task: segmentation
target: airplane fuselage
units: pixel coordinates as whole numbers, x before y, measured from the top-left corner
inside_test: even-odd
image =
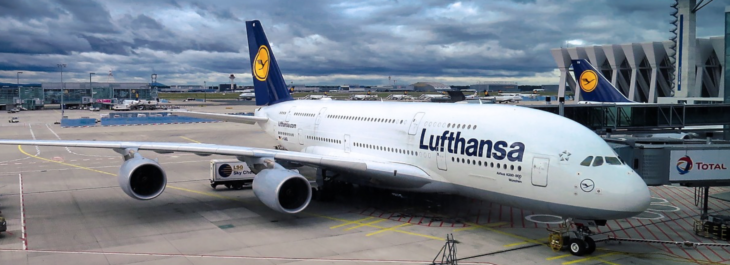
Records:
[[[289,150],[383,162],[407,164],[420,168],[430,176],[433,183],[422,186],[409,186],[407,182],[389,181],[370,181],[360,175],[361,184],[400,190],[452,193],[533,210],[538,212],[585,219],[617,219],[635,215],[645,210],[649,199],[649,191],[642,179],[630,168],[624,164],[580,166],[581,162],[589,156],[616,157],[614,151],[597,135],[578,123],[546,112],[515,106],[382,102],[298,101],[294,100],[260,108],[255,115],[269,118],[268,122],[261,124],[262,128]]]

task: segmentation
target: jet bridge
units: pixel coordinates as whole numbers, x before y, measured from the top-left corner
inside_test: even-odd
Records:
[[[688,140],[665,138],[606,138],[607,143],[612,146],[622,160],[634,169],[645,181],[650,186],[656,186],[674,184],[691,187],[720,186],[730,186],[730,141],[708,139],[704,140],[696,139]]]

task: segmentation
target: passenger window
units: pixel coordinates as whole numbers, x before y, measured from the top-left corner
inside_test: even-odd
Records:
[[[607,164],[614,165],[622,165],[621,160],[616,157],[605,157],[605,161]]]
[[[593,167],[595,167],[603,165],[604,161],[603,157],[599,156],[597,156],[595,160],[593,162]]]
[[[590,166],[591,163],[593,159],[593,156],[589,156],[583,160],[580,164],[582,166]]]

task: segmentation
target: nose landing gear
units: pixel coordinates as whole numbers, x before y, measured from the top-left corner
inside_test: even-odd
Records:
[[[558,252],[567,249],[575,256],[582,256],[588,254],[592,254],[596,249],[595,241],[590,236],[594,234],[588,227],[580,223],[574,223],[571,219],[567,219],[558,229],[546,229],[550,232],[549,239],[549,245],[553,251]],[[571,224],[573,224],[577,227],[575,231],[570,231]]]

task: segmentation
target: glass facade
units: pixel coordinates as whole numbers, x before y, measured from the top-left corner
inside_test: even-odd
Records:
[[[719,88],[724,90],[724,99],[726,103],[730,103],[730,71],[727,63],[730,62],[730,7],[726,7],[725,14],[725,35],[724,40],[725,56],[724,61],[725,59],[724,75],[725,79],[724,88]]]

